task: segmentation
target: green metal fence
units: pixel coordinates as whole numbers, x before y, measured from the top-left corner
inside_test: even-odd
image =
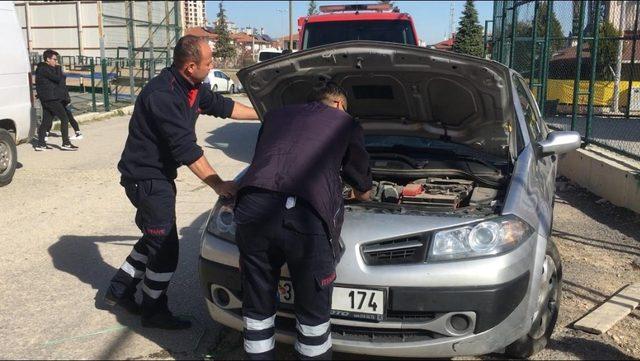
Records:
[[[600,0],[582,1],[513,1],[494,1],[494,10],[492,24],[492,36],[485,39],[485,54],[515,69],[526,78],[548,123],[555,128],[576,130],[581,133],[586,144],[595,143],[640,160],[640,68],[638,62],[640,55],[640,46],[637,42],[639,29],[640,1],[604,1]]]

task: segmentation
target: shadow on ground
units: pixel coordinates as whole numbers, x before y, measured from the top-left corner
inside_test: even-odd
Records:
[[[207,143],[206,147],[220,150],[228,157],[235,160],[247,163],[251,162],[253,156],[258,133],[261,123],[257,122],[232,122],[210,132],[204,141]]]
[[[204,339],[217,339],[218,326],[203,316],[207,312],[204,303],[197,270],[197,262],[199,255],[199,229],[208,216],[208,212],[197,217],[190,227],[180,228],[180,262],[168,291],[169,305],[175,314],[185,316],[191,319],[194,325],[191,329],[182,331],[167,331],[142,327],[138,316],[134,316],[119,308],[107,308],[102,299],[111,278],[117,269],[103,260],[99,248],[107,244],[111,246],[121,246],[130,250],[140,235],[126,235],[88,236],[64,235],[48,249],[55,268],[74,276],[83,282],[90,285],[97,291],[95,301],[96,308],[113,313],[121,325],[126,326],[126,331],[122,332],[110,343],[104,345],[102,352],[96,359],[110,359],[122,357],[119,353],[123,345],[133,333],[141,335],[159,346],[165,351],[151,357],[186,359],[205,356],[198,351]]]

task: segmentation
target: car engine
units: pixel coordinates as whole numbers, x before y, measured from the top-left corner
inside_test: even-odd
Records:
[[[388,181],[373,181],[372,202],[402,205],[412,205],[435,210],[455,210],[462,207],[488,205],[494,205],[498,194],[498,190],[479,186],[472,180],[443,177],[431,177],[415,180],[404,184]],[[345,186],[344,193],[345,199],[349,199],[352,194],[350,186]]]

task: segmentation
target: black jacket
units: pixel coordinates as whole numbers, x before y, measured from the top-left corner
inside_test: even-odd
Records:
[[[128,180],[161,179],[175,180],[178,166],[191,164],[203,155],[203,151],[197,144],[195,129],[195,122],[200,113],[226,118],[231,115],[234,105],[233,100],[221,96],[212,92],[208,87],[190,83],[177,72],[174,67],[166,68],[145,86],[137,98],[129,125],[129,134],[118,167],[124,182]]]
[[[338,240],[343,221],[343,190],[342,179],[354,188],[362,192],[368,191],[372,186],[372,180],[368,154],[365,148],[362,128],[353,118],[346,113],[317,102],[287,106],[267,113],[260,131],[252,163],[240,180],[239,188],[254,187],[300,197],[313,207],[323,220],[329,231],[329,237],[333,240]],[[338,249],[336,241],[332,241],[336,255]]]
[[[53,67],[44,62],[40,62],[37,66],[36,71],[36,92],[39,99],[44,102],[55,100],[65,100],[64,94],[60,90],[60,86],[64,86],[66,90],[66,85],[64,81],[64,76],[60,67]]]

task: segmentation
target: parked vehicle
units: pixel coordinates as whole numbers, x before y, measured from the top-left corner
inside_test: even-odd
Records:
[[[266,61],[282,55],[283,55],[283,51],[273,48],[265,48],[267,49],[263,49],[258,52],[258,57],[257,61],[258,63]]]
[[[17,164],[17,152],[16,145],[29,139],[32,135],[32,124],[34,117],[33,98],[30,85],[30,64],[22,29],[18,22],[16,11],[13,2],[0,2],[0,33],[3,37],[2,46],[0,46],[0,187],[9,184],[13,177]]]
[[[317,83],[332,81],[346,89],[350,113],[362,124],[375,183],[373,202],[356,202],[345,196],[346,209],[341,238],[345,252],[337,268],[331,320],[334,350],[369,355],[415,357],[448,357],[477,355],[504,351],[509,357],[527,357],[543,349],[548,341],[558,318],[562,276],[561,258],[551,238],[557,156],[578,148],[581,139],[577,132],[549,131],[525,82],[518,73],[499,63],[465,55],[390,43],[353,41],[319,47],[240,70],[238,76],[248,93],[260,116],[286,104],[304,102]],[[202,236],[200,278],[209,311],[215,321],[241,331],[242,327],[240,279],[238,265],[239,252],[234,238],[233,200],[220,199],[213,207]],[[296,336],[292,304],[295,297],[286,265],[282,271],[276,334],[278,341],[292,343]],[[347,183],[343,194],[352,194]]]
[[[299,40],[297,49],[307,49],[327,44],[351,40],[370,40],[391,42],[418,46],[418,38],[413,21],[410,15],[406,13],[400,13],[398,9],[389,4],[358,4],[354,5],[332,5],[320,6],[320,14],[298,18]]]
[[[227,92],[232,94],[236,92],[237,88],[235,84],[231,79],[229,75],[220,70],[216,69],[212,69],[203,83],[209,84],[213,92]]]

